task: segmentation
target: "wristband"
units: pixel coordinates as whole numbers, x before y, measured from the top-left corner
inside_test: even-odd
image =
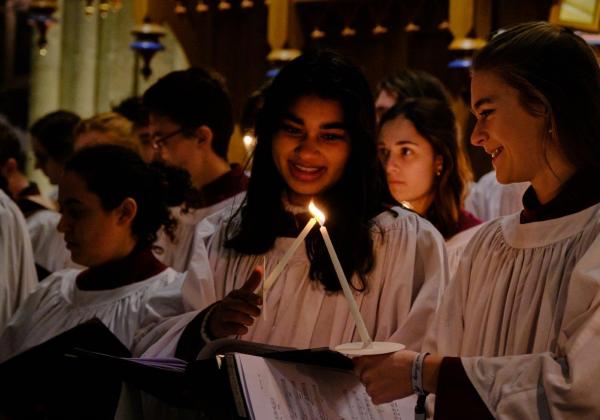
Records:
[[[412,389],[414,393],[420,396],[422,395],[425,396],[429,393],[423,389],[423,364],[425,357],[431,353],[418,353],[415,358],[412,365],[411,380]]]
[[[206,313],[203,320],[202,319],[201,330],[201,338],[205,341],[203,342],[208,343],[214,340],[215,338],[210,332],[208,328],[208,326],[209,318],[216,306],[217,305],[213,305]]]

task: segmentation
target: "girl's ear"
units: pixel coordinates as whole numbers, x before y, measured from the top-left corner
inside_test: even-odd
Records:
[[[131,224],[137,213],[137,203],[133,198],[129,197],[124,199],[117,209],[118,219],[118,224]]]

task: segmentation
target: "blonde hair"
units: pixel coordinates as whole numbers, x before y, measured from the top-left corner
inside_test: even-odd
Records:
[[[133,133],[133,123],[121,115],[114,112],[107,112],[98,114],[90,118],[82,120],[76,127],[74,133],[76,149],[98,144],[112,144],[121,146],[132,150],[138,154],[141,154],[141,145],[138,138]],[[80,136],[91,132],[95,132],[100,134],[101,136],[89,142],[82,144],[78,144]]]

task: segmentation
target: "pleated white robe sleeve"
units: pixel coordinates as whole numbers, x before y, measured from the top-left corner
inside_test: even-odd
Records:
[[[198,225],[206,218],[213,214],[223,211],[227,214],[233,214],[245,198],[245,191],[211,206],[185,211],[180,207],[171,208],[171,213],[177,221],[177,226],[175,230],[173,239],[169,238],[165,231],[161,229],[158,234],[157,240],[155,244],[158,248],[154,255],[164,264],[179,272],[187,271],[194,254],[194,250],[197,238],[196,231]]]
[[[439,296],[448,278],[446,255],[442,237],[430,223],[411,212],[397,209],[377,216],[372,232],[375,252],[375,265],[367,280],[368,291],[354,294],[370,335],[377,341],[391,340],[401,342],[413,349],[419,350],[429,321],[437,306]],[[342,343],[360,340],[343,294],[326,292],[321,284],[309,279],[309,263],[305,249],[302,245],[291,259],[266,296],[263,308],[266,315],[258,318],[243,339],[270,344],[302,348],[327,346],[332,347]],[[243,255],[223,246],[227,235],[225,220],[209,238],[205,251],[205,261],[196,261],[198,265],[188,272],[182,290],[195,290],[194,304],[201,310],[243,285],[256,265],[262,265],[263,255]],[[174,353],[181,332],[199,311],[194,311],[169,321],[148,334],[137,348],[137,352],[149,356],[166,356]],[[273,269],[295,238],[277,238],[274,248],[266,253],[266,274]]]
[[[482,228],[468,246],[463,260],[445,295],[431,333],[424,346],[426,350],[446,356],[460,356],[467,375],[492,414],[503,419],[550,418],[573,419],[600,419],[600,374],[600,237],[600,204],[578,213],[549,221],[520,225],[517,215],[497,220]]]
[[[458,233],[446,241],[446,249],[448,257],[448,265],[450,278],[453,277],[457,269],[465,249],[471,239],[482,226],[481,224]]]
[[[43,281],[35,292],[31,294],[14,315],[0,336],[0,362],[27,349],[42,343],[94,317],[100,319],[119,339],[128,348],[132,347],[136,334],[147,325],[155,323],[164,318],[182,313],[181,288],[184,276],[171,269],[167,269],[145,280],[109,290],[93,291],[80,290],[75,283],[80,270],[68,269],[53,274]]]
[[[0,190],[0,332],[14,313],[31,292],[38,286],[38,282],[30,239],[24,218],[19,209],[5,193]]]

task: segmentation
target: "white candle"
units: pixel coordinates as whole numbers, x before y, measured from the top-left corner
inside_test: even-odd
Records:
[[[263,289],[265,293],[270,289],[277,278],[283,270],[292,256],[293,256],[297,249],[304,241],[306,237],[314,226],[317,221],[313,216],[308,222],[297,238],[294,241],[290,247],[286,252],[283,257],[264,281]]]
[[[368,332],[353,295],[347,279],[338,258],[330,238],[327,230],[325,226],[321,226],[320,231],[331,259],[344,294],[349,305],[351,314],[352,314],[364,347],[368,347],[372,344],[372,340]]]

